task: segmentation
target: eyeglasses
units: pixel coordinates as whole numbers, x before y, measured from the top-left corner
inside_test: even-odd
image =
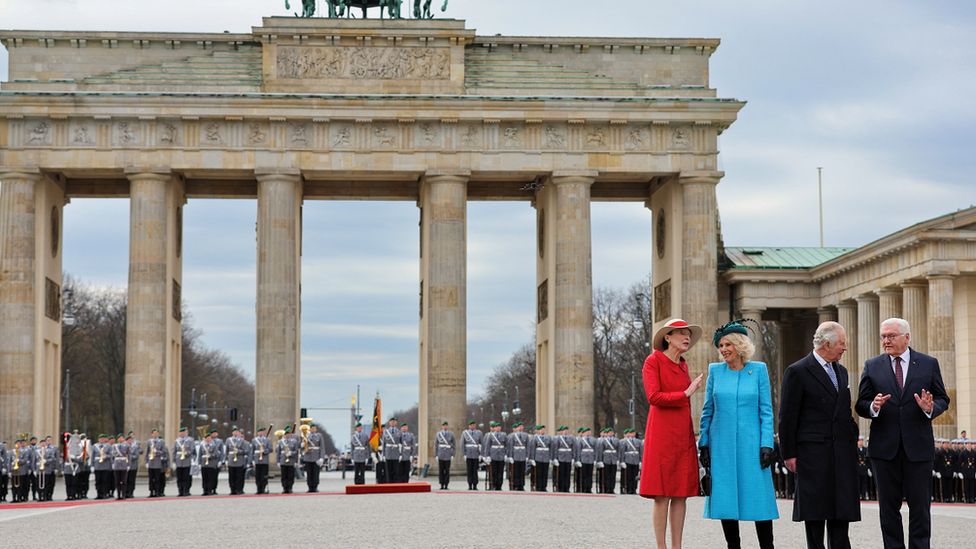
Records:
[[[906,334],[897,333],[899,334],[881,334],[880,339],[883,341],[887,340],[892,341],[899,337],[900,337]]]

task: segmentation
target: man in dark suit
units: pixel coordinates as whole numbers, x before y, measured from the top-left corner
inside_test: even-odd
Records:
[[[793,521],[805,521],[807,548],[824,549],[824,530],[826,525],[828,546],[832,549],[850,549],[849,522],[860,520],[857,467],[857,426],[851,413],[851,397],[847,370],[837,362],[847,349],[846,330],[837,322],[825,322],[818,327],[813,338],[814,351],[786,369],[782,382],[780,416],[780,437],[784,461],[787,468],[796,474]]]
[[[948,409],[949,402],[937,359],[909,348],[910,327],[907,321],[897,318],[882,321],[880,333],[884,353],[866,361],[862,375],[856,409],[860,416],[871,419],[869,455],[877,485],[882,535],[885,549],[901,549],[905,547],[900,509],[903,498],[907,500],[909,509],[909,547],[916,549],[930,548],[931,528],[930,516],[933,464],[935,452],[932,420]]]

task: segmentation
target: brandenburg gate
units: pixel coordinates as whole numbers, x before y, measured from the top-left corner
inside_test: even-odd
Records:
[[[457,428],[466,421],[466,204],[473,200],[522,200],[536,209],[537,275],[537,419],[546,424],[590,425],[594,411],[590,201],[632,201],[646,204],[653,219],[654,322],[676,316],[711,327],[717,320],[717,161],[717,137],[734,122],[743,102],[720,98],[709,83],[709,59],[720,41],[700,39],[478,36],[460,20],[382,20],[269,17],[249,33],[195,33],[0,31],[0,39],[9,52],[10,72],[0,91],[0,438],[22,431],[53,435],[59,424],[62,256],[62,214],[72,198],[127,197],[131,203],[124,423],[142,437],[159,422],[172,440],[180,420],[182,205],[196,199],[257,199],[256,424],[289,424],[299,415],[302,217],[304,200],[416,200],[420,221],[419,400],[421,445],[444,419]],[[689,360],[700,369],[708,358]]]

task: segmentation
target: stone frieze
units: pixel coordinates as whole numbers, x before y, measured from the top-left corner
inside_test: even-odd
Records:
[[[278,79],[353,79],[376,80],[447,80],[450,76],[450,50],[446,48],[412,47],[348,47],[326,46],[281,46],[277,48],[276,71]]]

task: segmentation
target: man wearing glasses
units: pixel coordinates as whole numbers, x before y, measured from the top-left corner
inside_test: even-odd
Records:
[[[937,359],[910,348],[910,325],[901,318],[892,318],[882,322],[880,331],[883,354],[866,361],[861,378],[856,410],[860,416],[871,420],[869,455],[877,485],[882,535],[885,549],[905,548],[900,506],[903,499],[907,499],[909,510],[909,547],[923,549],[930,548],[931,528],[930,514],[934,449],[932,420],[947,410],[949,402]]]

